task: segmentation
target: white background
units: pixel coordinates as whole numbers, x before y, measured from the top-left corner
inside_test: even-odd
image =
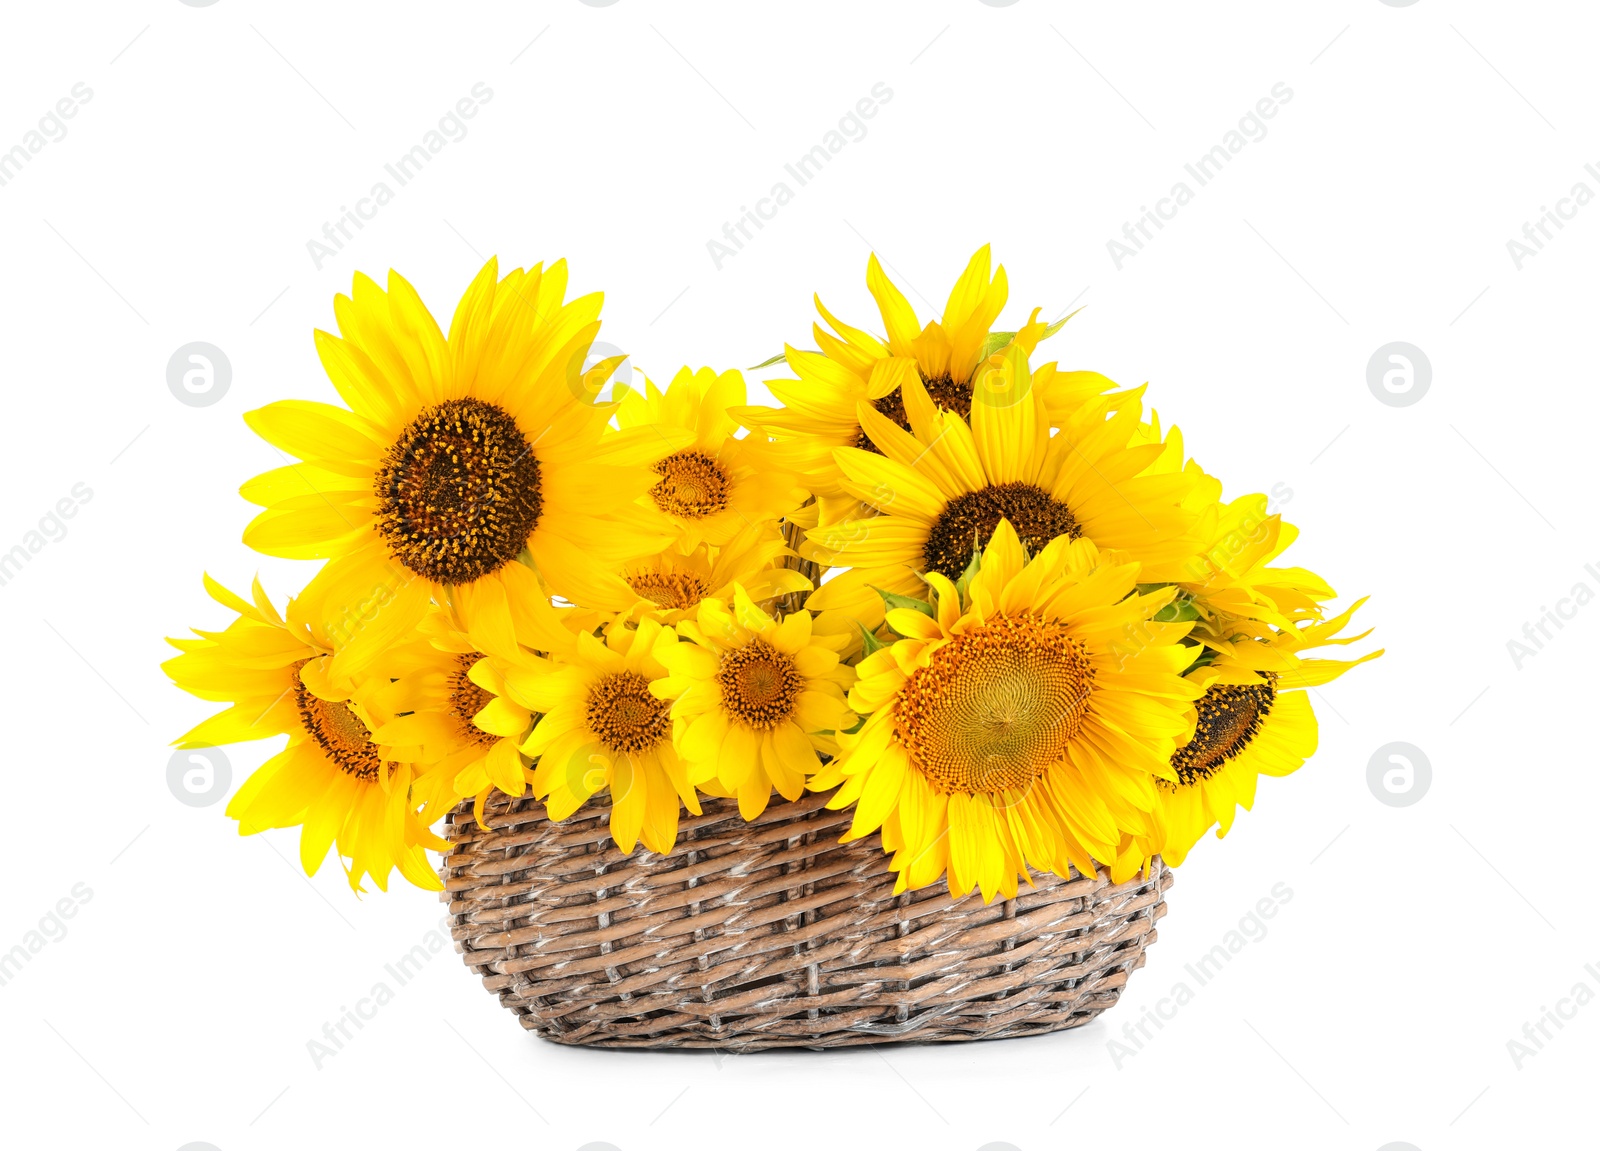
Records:
[[[364,3],[142,1],[8,7],[0,83],[0,149],[11,147],[80,81],[93,96],[0,192],[0,321],[6,333],[0,551],[20,543],[77,483],[93,495],[0,594],[5,643],[9,873],[0,898],[0,952],[20,942],[77,883],[93,895],[0,993],[0,1093],[12,1145],[217,1148],[842,1146],[1311,1148],[1593,1146],[1579,1118],[1600,1049],[1600,1006],[1589,1004],[1518,1068],[1506,1044],[1600,965],[1589,863],[1599,789],[1591,728],[1600,607],[1584,607],[1518,668],[1506,644],[1581,582],[1600,592],[1593,496],[1597,206],[1586,207],[1518,271],[1505,244],[1600,162],[1592,5],[1350,1],[1299,5],[864,3]],[[163,636],[224,622],[200,591],[200,572],[289,594],[309,572],[244,550],[239,482],[280,461],[239,416],[279,396],[334,399],[311,347],[353,271],[403,270],[442,320],[488,254],[509,265],[568,256],[576,289],[607,291],[605,338],[660,380],[683,362],[746,366],[808,338],[813,289],[844,318],[877,328],[862,278],[874,246],[927,319],[980,242],[1006,264],[1014,290],[1002,326],[1087,304],[1052,346],[1060,361],[1138,383],[1233,495],[1286,484],[1299,558],[1355,597],[1389,654],[1321,693],[1322,752],[1298,777],[1264,783],[1257,811],[1183,867],[1149,963],[1116,1010],[1079,1032],[979,1045],[729,1057],[569,1050],[530,1038],[447,951],[318,1069],[306,1046],[440,920],[441,904],[414,889],[354,899],[332,865],[310,883],[297,874],[291,833],[240,840],[218,806],[186,807],[167,789],[168,742],[208,711],[162,676]],[[494,93],[456,140],[320,269],[306,244],[481,81]],[[880,81],[894,94],[854,140],[720,271],[705,246]],[[1254,141],[1119,270],[1106,247],[1280,81],[1294,94]],[[1120,1067],[1108,1048],[1279,882],[1294,892],[1268,928]],[[214,406],[181,405],[164,379],[173,350],[199,339],[225,350],[233,385]],[[1425,351],[1433,386],[1411,407],[1379,403],[1365,382],[1369,356],[1396,339]],[[1367,785],[1368,759],[1393,740],[1424,750],[1433,784],[1412,807],[1381,804]],[[230,747],[234,787],[272,748]]]

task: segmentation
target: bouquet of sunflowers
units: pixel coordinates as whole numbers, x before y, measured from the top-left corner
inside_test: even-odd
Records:
[[[740,372],[681,369],[666,387],[606,386],[621,358],[591,363],[601,297],[568,299],[565,263],[502,274],[490,260],[442,332],[411,285],[391,271],[386,289],[363,275],[333,305],[340,334],[315,333],[319,357],[343,405],[284,399],[245,418],[288,462],[245,483],[241,494],[260,508],[243,539],[263,554],[324,562],[308,586],[281,611],[256,582],[248,599],[206,577],[207,591],[233,616],[224,628],[177,640],[166,671],[182,689],[228,706],[184,735],[182,748],[288,736],[227,805],[242,834],[300,825],[301,863],[313,874],[333,848],[354,889],[399,873],[421,888],[441,887],[424,850],[448,848],[432,829],[450,809],[469,802],[481,823],[491,795],[532,796],[558,822],[589,804],[605,805],[617,850],[672,853],[682,812],[700,815],[703,796],[735,801],[744,820],[812,790],[853,811],[848,838],[879,835],[898,892],[944,881],[952,895],[1013,896],[1031,873],[1137,875],[1157,856],[1177,865],[1200,837],[1254,804],[1258,776],[1293,773],[1316,748],[1316,726],[1307,692],[1360,662],[1308,657],[1311,649],[1354,642],[1321,577],[1274,563],[1297,535],[1257,494],[1223,502],[1221,484],[1187,456],[1180,433],[1102,375],[1033,362],[1064,321],[995,331],[1008,286],[986,247],[972,257],[939,318],[925,324],[872,258],[866,274],[885,335],[846,325],[819,303],[813,350],[785,349],[794,378],[769,385],[782,407],[750,406]]]

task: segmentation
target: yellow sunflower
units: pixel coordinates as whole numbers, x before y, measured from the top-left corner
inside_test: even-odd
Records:
[[[623,431],[671,428],[681,433],[681,447],[663,437],[649,463],[659,478],[649,492],[649,502],[666,516],[677,530],[679,550],[688,551],[703,543],[722,546],[753,525],[775,522],[805,501],[809,493],[796,486],[796,476],[779,468],[764,436],[736,437],[740,425],[728,410],[745,404],[745,381],[737,370],[718,373],[707,367],[694,371],[686,367],[679,371],[664,393],[646,378],[643,394],[619,383],[614,392],[619,402],[616,419]]]
[[[681,621],[675,629],[685,642],[659,650],[658,657],[672,674],[651,686],[657,697],[672,701],[674,743],[689,772],[689,781],[709,794],[737,797],[742,817],[751,821],[764,811],[774,788],[789,801],[800,797],[807,777],[819,768],[818,752],[830,753],[832,732],[855,722],[844,693],[854,679],[853,669],[841,663],[841,654],[849,649],[851,635],[832,620],[815,622],[804,609],[777,619],[757,606],[744,588],[736,584],[731,599],[702,600],[695,618]]]
[[[1188,679],[1205,692],[1194,703],[1193,733],[1171,756],[1172,775],[1155,780],[1161,801],[1152,813],[1151,834],[1135,838],[1134,866],[1147,866],[1149,858],[1159,853],[1168,864],[1180,865],[1199,838],[1214,825],[1219,839],[1231,829],[1237,808],[1252,809],[1259,775],[1284,776],[1298,769],[1317,749],[1317,726],[1307,690],[1330,682],[1354,666],[1383,654],[1381,649],[1351,661],[1301,658],[1301,652],[1321,645],[1354,643],[1368,635],[1338,636],[1364,600],[1335,618],[1293,625],[1278,632],[1260,627],[1256,635],[1237,633],[1229,641],[1207,642],[1207,659],[1188,672]],[[1235,620],[1233,628],[1246,628],[1251,621]]]
[[[1141,407],[1136,393],[1085,405],[1054,435],[1042,396],[1018,389],[1029,376],[1024,347],[1014,343],[995,358],[982,382],[968,422],[954,412],[939,410],[921,384],[913,379],[903,391],[910,433],[864,404],[860,408],[861,423],[879,454],[848,446],[834,450],[849,493],[862,501],[864,512],[807,532],[820,561],[854,569],[824,584],[807,603],[814,611],[842,607],[867,611],[874,587],[910,596],[924,595],[922,575],[957,578],[1004,518],[1033,553],[1058,536],[1089,539],[1101,549],[1115,549],[1142,566],[1142,579],[1156,583],[1184,576],[1199,545],[1191,531],[1197,514],[1186,502],[1195,477],[1184,471],[1148,471],[1166,449],[1162,443],[1137,443]]]
[[[992,267],[988,244],[973,255],[949,296],[941,319],[922,324],[904,295],[884,273],[875,255],[869,257],[866,283],[879,308],[887,340],[842,323],[816,298],[817,310],[833,331],[812,325],[819,352],[785,347],[785,358],[798,379],[769,381],[770,391],[786,406],[781,409],[757,406],[737,410],[739,417],[784,441],[819,497],[832,501],[844,496],[832,449],[847,446],[875,451],[872,440],[857,414],[863,402],[904,430],[910,427],[901,390],[908,380],[920,380],[936,404],[965,418],[973,405],[974,376],[984,359],[1016,338],[1030,353],[1039,340],[1055,333],[1066,320],[1047,326],[1034,319],[1018,333],[991,330],[1008,297],[1004,267]],[[1053,418],[1063,418],[1086,400],[1116,386],[1098,372],[1060,372],[1053,361],[1033,373],[1028,384],[1042,395]]]
[[[811,591],[811,580],[790,564],[794,556],[774,523],[754,523],[724,545],[715,547],[704,543],[687,552],[671,549],[624,566],[623,578],[640,598],[629,614],[634,620],[648,616],[670,626],[693,615],[704,598],[726,599],[732,596],[734,583],[739,583],[758,604],[786,594]]]
[[[532,723],[532,714],[508,700],[494,661],[472,649],[459,632],[442,622],[443,611],[427,617],[420,629],[432,643],[411,645],[404,659],[384,658],[382,667],[394,678],[380,693],[390,719],[372,732],[375,740],[393,749],[396,758],[430,765],[430,776],[439,793],[433,802],[435,808],[472,795],[475,815],[482,824],[483,806],[492,787],[518,797],[526,792],[529,774],[518,747]]]
[[[391,717],[381,696],[391,681],[387,672],[350,681],[330,678],[331,659],[325,638],[290,606],[288,620],[278,613],[256,581],[250,603],[206,577],[206,588],[213,598],[237,615],[222,632],[195,631],[196,638],[169,640],[182,653],[162,665],[176,685],[205,700],[230,703],[228,708],[191,729],[175,745],[190,748],[288,735],[287,746],[257,769],[231,798],[225,813],[239,822],[241,835],[301,824],[300,859],[307,874],[314,874],[333,845],[355,890],[367,874],[383,890],[394,868],[419,888],[438,889],[442,884],[422,853],[425,846],[444,851],[448,845],[428,830],[439,794],[437,780],[416,763],[397,760],[371,734]]]
[[[666,546],[672,533],[661,517],[636,502],[659,478],[648,468],[671,429],[607,430],[612,407],[591,401],[610,364],[583,373],[580,365],[598,330],[599,295],[565,302],[565,263],[499,276],[491,259],[466,291],[445,338],[410,284],[391,271],[387,293],[359,274],[351,295],[334,301],[341,336],[315,333],[322,364],[348,408],[305,401],[279,401],[246,415],[262,438],[300,461],[265,473],[243,486],[244,497],[264,508],[245,531],[245,543],[269,555],[329,560],[300,601],[332,623],[338,674],[356,674],[421,621],[431,599],[458,607],[475,648],[486,653],[516,655],[516,603],[543,594],[535,569],[551,590],[576,602],[622,609],[635,598],[615,572],[622,563]]]
[[[539,714],[522,750],[538,761],[531,777],[535,796],[544,800],[551,820],[564,820],[600,790],[609,789],[611,836],[625,854],[639,842],[660,855],[671,851],[676,838],[680,804],[699,815],[699,801],[673,746],[668,703],[651,692],[667,674],[662,654],[677,644],[676,634],[648,618],[633,628],[618,620],[604,630],[603,639],[588,632],[578,633],[564,650],[545,657],[530,657],[503,668],[503,685],[509,699]]]
[[[1323,603],[1334,598],[1335,590],[1316,573],[1302,567],[1276,567],[1272,565],[1298,537],[1298,529],[1270,511],[1268,496],[1257,492],[1226,503],[1215,502],[1201,517],[1195,529],[1204,543],[1193,563],[1193,574],[1182,582],[1186,593],[1194,599],[1202,621],[1199,630],[1220,638],[1233,620],[1246,616],[1282,629],[1323,616]]]
[[[1145,475],[1182,473],[1191,481],[1183,506],[1195,515],[1193,534],[1200,544],[1175,578],[1181,589],[1179,601],[1194,609],[1184,617],[1197,619],[1196,637],[1226,635],[1233,620],[1248,617],[1277,628],[1322,617],[1322,603],[1335,597],[1335,591],[1317,574],[1301,567],[1271,566],[1298,537],[1298,529],[1270,510],[1269,496],[1257,493],[1223,503],[1221,482],[1184,454],[1182,434],[1174,427],[1163,437],[1159,419],[1154,412],[1135,430],[1135,443],[1161,445],[1161,455],[1146,468]]]
[[[902,638],[862,659],[849,702],[867,718],[858,730],[839,736],[840,755],[810,782],[817,791],[838,785],[829,807],[857,806],[848,839],[880,830],[900,890],[921,887],[945,875],[952,896],[980,888],[984,899],[1013,896],[1031,869],[1068,875],[1070,866],[1087,875],[1116,858],[1125,829],[1143,827],[1158,801],[1155,778],[1174,774],[1167,760],[1187,729],[1186,711],[1200,689],[1181,676],[1193,650],[1181,643],[1190,625],[1152,622],[1175,591],[1136,592],[1139,565],[1100,553],[1090,540],[1057,536],[1030,560],[1009,520],[999,522],[964,593],[940,571],[928,574],[938,602],[929,612],[903,607],[888,612],[888,623]]]

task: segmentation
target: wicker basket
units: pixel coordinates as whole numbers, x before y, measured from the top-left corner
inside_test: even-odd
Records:
[[[487,833],[475,824],[468,804],[451,813],[443,875],[455,942],[466,963],[530,1031],[557,1042],[612,1047],[754,1049],[969,1040],[1038,1034],[1080,1026],[1114,1004],[1155,936],[1172,873],[1157,861],[1150,876],[1114,886],[1103,876],[1040,876],[1016,898],[985,905],[976,893],[953,902],[942,884],[898,896],[876,837],[840,845],[851,813],[826,810],[825,795],[774,803],[756,822],[745,824],[732,801],[707,799],[703,816],[684,818],[675,852],[663,858],[641,848],[624,857],[609,838],[603,809],[586,808],[563,824],[552,824],[533,800],[497,796],[486,807]]]

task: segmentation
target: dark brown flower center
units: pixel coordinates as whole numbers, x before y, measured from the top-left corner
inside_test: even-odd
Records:
[[[591,686],[586,709],[586,718],[589,726],[604,747],[616,754],[637,753],[651,749],[670,737],[670,702],[653,696],[649,690],[649,680],[636,672],[620,672],[603,675]]]
[[[448,708],[457,721],[458,733],[466,742],[486,747],[497,742],[498,737],[479,728],[473,722],[473,717],[495,697],[469,678],[470,671],[481,657],[475,653],[461,653],[456,658],[455,665],[447,674]]]
[[[304,729],[323,752],[327,759],[345,773],[367,783],[377,782],[383,764],[366,725],[347,702],[322,700],[308,689],[298,673],[307,661],[302,661],[293,667],[295,700]]]
[[[932,380],[922,378],[931,398],[938,407],[957,413],[965,420],[970,416],[972,388],[970,383],[957,383],[947,374]],[[904,430],[911,431],[901,391],[898,386],[894,391],[874,401],[873,405],[876,410]],[[859,430],[854,447],[880,454],[880,450],[870,439],[864,430]]]
[[[501,408],[475,398],[449,400],[425,410],[402,432],[375,475],[374,488],[380,502],[377,524],[394,557],[412,571],[438,583],[463,584],[477,580],[518,557],[537,524],[542,506],[539,465],[515,420]]]
[[[1229,761],[1245,750],[1260,730],[1275,701],[1275,690],[1271,682],[1247,685],[1216,684],[1210,687],[1197,703],[1196,731],[1191,741],[1175,751],[1170,761],[1182,785],[1191,786],[1211,777]],[[1271,680],[1277,677],[1272,673],[1264,673]]]
[[[699,450],[685,450],[673,454],[656,463],[653,469],[662,476],[650,493],[658,507],[669,514],[691,519],[697,519],[712,515],[727,508],[731,484],[727,473],[713,456]]]
[[[1011,481],[958,495],[949,501],[931,529],[924,545],[925,572],[938,572],[953,580],[959,578],[976,551],[987,545],[1001,518],[1008,519],[1031,555],[1036,553],[1057,536],[1079,537],[1083,532],[1069,507],[1033,484]]]
[[[729,716],[753,728],[768,731],[791,716],[804,681],[791,656],[779,651],[763,639],[755,638],[747,646],[723,654],[716,678],[722,694],[722,704]]]

